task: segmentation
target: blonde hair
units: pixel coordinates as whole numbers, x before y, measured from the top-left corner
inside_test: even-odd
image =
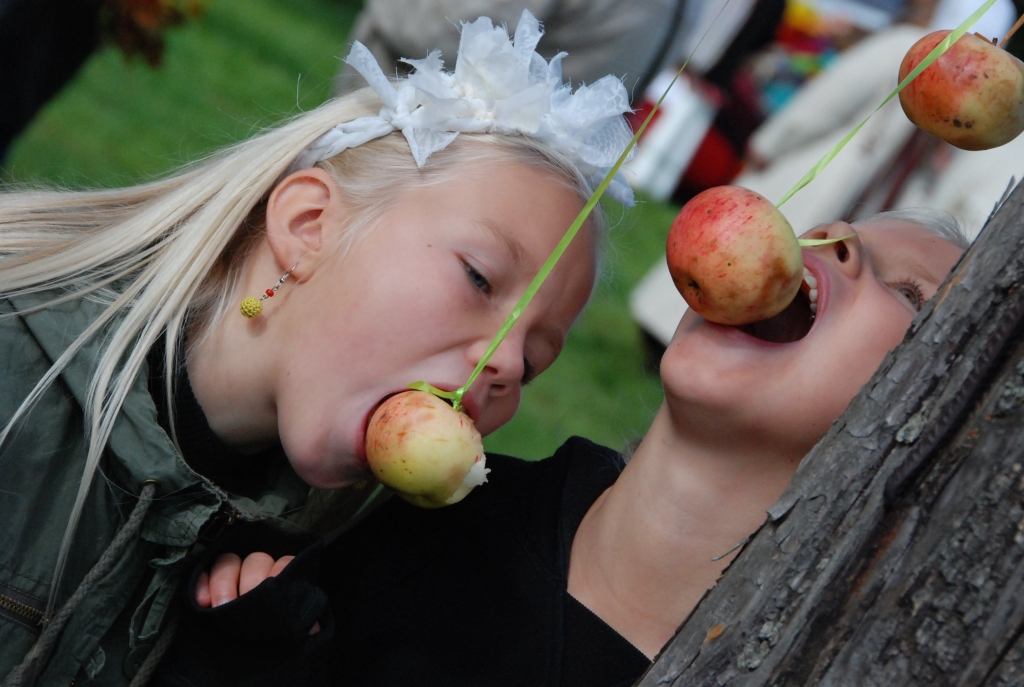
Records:
[[[234,310],[241,267],[263,231],[266,198],[301,150],[337,123],[376,114],[382,104],[369,88],[331,101],[246,141],[238,143],[164,179],[123,189],[75,192],[29,189],[0,193],[0,294],[12,296],[54,290],[62,292],[35,309],[82,297],[101,301],[106,308],[53,364],[0,432],[0,444],[89,339],[104,332],[104,345],[92,377],[85,413],[88,450],[82,479],[58,555],[47,612],[51,612],[74,533],[100,459],[118,413],[151,348],[165,335],[166,359],[172,361],[184,325],[202,330]],[[340,250],[344,251],[370,229],[405,188],[440,184],[453,177],[456,165],[500,159],[522,162],[547,171],[585,202],[592,191],[569,157],[525,136],[461,135],[449,147],[434,154],[423,168],[418,168],[401,133],[392,133],[317,164],[333,176],[353,211]],[[603,219],[597,214],[591,220],[592,229],[603,233]],[[167,365],[166,389],[170,401],[173,365]]]

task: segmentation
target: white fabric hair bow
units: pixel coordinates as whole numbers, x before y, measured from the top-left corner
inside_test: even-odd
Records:
[[[463,26],[454,73],[445,72],[438,50],[421,60],[402,59],[416,71],[394,84],[388,79],[366,47],[356,41],[345,61],[358,71],[384,102],[378,115],[341,123],[317,139],[299,155],[288,171],[308,168],[320,161],[394,131],[402,131],[420,168],[431,154],[448,146],[461,133],[489,133],[530,136],[571,157],[592,188],[599,184],[633,137],[622,113],[630,111],[627,92],[620,80],[610,74],[573,92],[570,85],[562,83],[561,60],[567,53],[560,53],[548,62],[534,50],[544,32],[538,21],[529,11],[524,9],[513,40],[485,16]],[[625,205],[633,205],[633,193],[620,170],[605,192]]]

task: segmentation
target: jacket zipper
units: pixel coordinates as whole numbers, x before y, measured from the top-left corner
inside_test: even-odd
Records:
[[[0,593],[0,609],[30,621],[35,625],[41,624],[44,614],[43,610],[34,607],[15,598],[6,594]]]

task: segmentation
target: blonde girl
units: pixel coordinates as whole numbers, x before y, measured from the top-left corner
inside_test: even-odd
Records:
[[[559,56],[547,63],[533,51],[542,31],[526,12],[513,40],[485,19],[465,25],[455,74],[443,72],[438,55],[414,62],[415,74],[391,84],[357,43],[349,59],[373,87],[332,102],[160,181],[109,191],[12,190],[0,196],[0,577],[0,676],[6,685],[64,685],[91,680],[107,685],[145,683],[171,633],[166,610],[190,556],[235,520],[281,519],[303,506],[310,487],[338,490],[364,477],[363,436],[367,419],[382,399],[418,379],[446,389],[463,384],[507,314],[630,136],[620,114],[628,107],[625,91],[613,77],[573,93],[560,83]],[[598,218],[580,235],[463,401],[483,434],[508,422],[518,406],[521,386],[552,364],[594,284]]]

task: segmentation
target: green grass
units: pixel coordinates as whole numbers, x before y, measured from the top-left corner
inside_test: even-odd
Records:
[[[140,60],[126,61],[117,50],[107,47],[92,57],[72,83],[44,109],[12,149],[0,175],[6,181],[44,181],[72,186],[115,186],[136,182],[162,173],[248,135],[263,125],[315,106],[328,97],[339,56],[347,52],[347,35],[361,4],[351,0],[208,0],[203,17],[170,32],[163,65],[154,71]],[[602,283],[568,341],[560,360],[526,390],[518,417],[486,440],[487,449],[536,459],[550,454],[568,435],[579,434],[618,448],[644,432],[662,398],[658,376],[645,372],[639,334],[629,316],[626,303],[630,289],[660,254],[674,208],[645,202],[631,212],[610,204],[611,244]]]
[[[126,60],[116,48],[108,47],[94,55],[74,80],[38,117],[13,147],[3,171],[3,179],[24,181],[42,179],[71,185],[116,186],[151,177],[251,134],[256,128],[317,105],[328,97],[332,78],[347,47],[346,38],[361,3],[320,0],[207,0],[203,17],[167,33],[167,48],[161,68],[153,70],[140,60]]]

